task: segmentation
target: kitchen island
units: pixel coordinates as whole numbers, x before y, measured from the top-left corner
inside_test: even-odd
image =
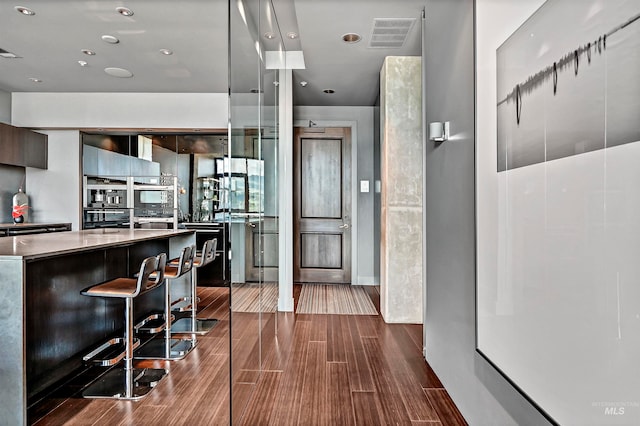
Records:
[[[165,252],[170,257],[177,256],[182,248],[196,241],[192,230],[153,230],[101,229],[8,237],[0,238],[0,375],[0,424],[15,425],[27,424],[27,407],[41,393],[83,366],[82,356],[108,338],[118,334],[123,328],[123,305],[121,301],[81,296],[80,291],[92,285],[119,277],[131,276],[137,271],[143,258]],[[161,312],[163,308],[163,289],[150,291],[135,300],[135,319],[143,318],[150,312]]]

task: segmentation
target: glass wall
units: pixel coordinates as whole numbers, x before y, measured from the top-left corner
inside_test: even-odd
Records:
[[[266,365],[266,346],[274,343],[278,297],[278,161],[279,139],[278,116],[279,92],[278,71],[285,68],[283,44],[271,2],[267,0],[229,0],[229,128],[207,134],[170,134],[157,131],[83,134],[83,174],[93,176],[157,176],[168,175],[177,177],[178,224],[202,234],[219,225],[224,227],[224,254],[218,257],[223,264],[222,280],[208,282],[204,271],[198,271],[199,285],[230,285],[230,423],[234,423],[245,407],[247,393],[256,383]]]
[[[228,168],[225,183],[229,190],[230,218],[232,257],[231,313],[232,319],[231,342],[231,362],[232,418],[237,419],[241,414],[248,399],[238,397],[254,386],[265,366],[264,347],[274,340],[278,294],[278,189],[277,185],[278,119],[278,70],[281,66],[284,55],[280,33],[270,1],[260,0],[239,0],[230,3],[230,128]]]

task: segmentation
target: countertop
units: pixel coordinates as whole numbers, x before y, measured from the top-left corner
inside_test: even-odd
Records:
[[[27,260],[106,247],[141,241],[189,234],[195,231],[181,229],[175,230],[139,229],[113,229],[105,228],[88,230],[28,235],[0,238],[0,260],[9,260],[22,259]]]
[[[0,229],[15,228],[34,228],[56,226],[67,225],[70,223],[56,222],[50,223],[18,223],[20,224],[12,223],[0,223]]]

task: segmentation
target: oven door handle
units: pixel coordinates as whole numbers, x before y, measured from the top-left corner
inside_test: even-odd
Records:
[[[99,214],[122,214],[126,213],[124,211],[110,210],[87,210],[86,213]]]

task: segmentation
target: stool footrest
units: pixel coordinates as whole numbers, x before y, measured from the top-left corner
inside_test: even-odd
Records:
[[[138,332],[154,334],[162,331],[166,328],[166,324],[165,317],[164,313],[156,313],[148,316],[134,326],[135,331]],[[175,318],[172,316],[171,321]]]
[[[114,338],[107,341],[83,357],[83,361],[88,364],[93,364],[101,366],[111,366],[116,364],[124,358],[126,354],[125,349],[125,339],[120,337]],[[140,340],[134,338],[133,349],[136,349],[140,344]]]
[[[194,334],[203,335],[208,333],[211,329],[217,325],[218,321],[217,319],[209,318],[200,318],[196,319],[194,325],[192,318],[188,317],[184,317],[177,320],[176,322],[172,324],[171,333],[174,334]]]
[[[146,343],[136,351],[134,357],[137,359],[153,359],[176,360],[184,358],[196,346],[197,342],[187,339],[170,338],[172,339],[155,337]]]
[[[176,300],[171,303],[171,310],[177,312],[184,312],[191,311],[192,309],[191,297],[187,296],[186,296]]]
[[[110,370],[87,387],[82,393],[84,398],[103,398],[133,400],[139,400],[148,394],[168,373],[165,369],[136,369],[131,370],[115,369]]]

